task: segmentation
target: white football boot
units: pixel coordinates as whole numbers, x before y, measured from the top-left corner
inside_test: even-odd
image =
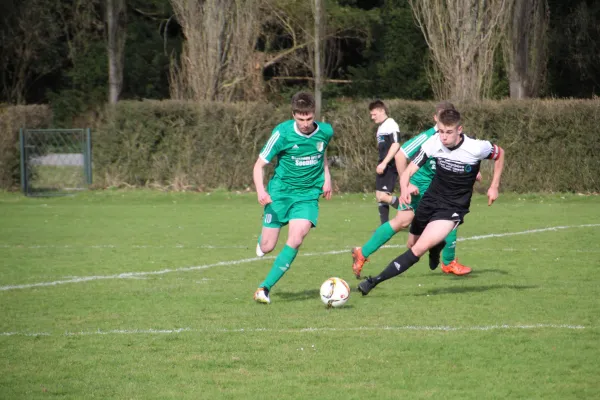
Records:
[[[259,287],[254,294],[254,300],[259,303],[268,304],[270,304],[269,292],[267,288]]]

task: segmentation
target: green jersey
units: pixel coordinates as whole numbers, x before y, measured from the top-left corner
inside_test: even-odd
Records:
[[[294,120],[288,120],[275,127],[270,138],[261,151],[259,157],[269,164],[276,155],[278,161],[273,177],[269,183],[268,188],[270,194],[272,190],[278,192],[291,191],[316,192],[317,196],[321,194],[324,183],[324,158],[326,149],[333,135],[333,129],[330,124],[315,121],[316,127],[314,132],[307,135],[299,131]]]
[[[409,162],[413,156],[419,152],[423,143],[424,143],[437,132],[437,127],[435,126],[423,132],[406,142],[401,146],[401,150]],[[427,188],[431,182],[435,173],[436,160],[433,157],[428,159],[424,165],[411,177],[410,182],[421,189]]]

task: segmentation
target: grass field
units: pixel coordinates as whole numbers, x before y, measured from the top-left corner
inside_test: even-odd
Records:
[[[504,195],[490,208],[483,196],[476,196],[465,224],[459,228],[459,260],[475,270],[466,278],[429,270],[426,258],[403,275],[380,285],[364,298],[354,291],[344,308],[327,310],[319,300],[318,287],[329,276],[343,277],[354,289],[357,282],[351,272],[350,247],[364,244],[379,223],[374,196],[344,195],[321,203],[320,226],[309,235],[291,269],[272,291],[270,306],[254,304],[252,294],[269,270],[273,258],[255,259],[254,250],[262,212],[253,194],[215,193],[165,193],[145,191],[100,191],[55,198],[24,198],[17,194],[0,193],[0,399],[571,399],[600,399],[600,196],[555,195]],[[377,273],[403,249],[407,234],[400,232],[364,266],[367,273]]]

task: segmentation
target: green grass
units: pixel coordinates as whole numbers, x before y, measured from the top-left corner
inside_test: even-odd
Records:
[[[103,191],[56,198],[24,198],[18,194],[0,193],[0,398],[5,399],[124,399],[479,399],[534,398],[553,399],[598,398],[600,347],[600,197],[568,195],[504,195],[490,208],[483,196],[476,196],[465,224],[459,228],[459,260],[475,270],[466,278],[429,271],[426,258],[403,275],[381,285],[364,298],[354,291],[344,308],[328,310],[320,302],[317,289],[328,276],[341,276],[354,288],[357,282],[351,274],[349,248],[365,243],[379,222],[374,196],[346,195],[322,202],[319,227],[310,233],[292,267],[272,291],[270,307],[253,303],[251,295],[270,269],[272,258],[252,260],[262,212],[253,194],[217,193],[165,193],[146,191]],[[364,266],[367,273],[376,274],[401,251],[408,234],[400,232]]]

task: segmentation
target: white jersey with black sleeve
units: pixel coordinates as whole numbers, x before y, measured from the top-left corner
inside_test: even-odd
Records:
[[[395,143],[399,143],[400,130],[398,125],[393,118],[388,117],[384,122],[380,124],[377,130],[377,138],[379,157],[379,162],[383,161],[387,155],[392,144]],[[392,159],[388,165],[395,167],[394,159]]]
[[[420,152],[413,156],[412,161],[420,167],[425,164],[429,157],[434,157],[436,161],[436,170],[431,184],[423,197],[422,201],[433,201],[441,208],[456,208],[468,211],[475,181],[480,168],[480,162],[484,159],[491,159],[496,160],[499,156],[500,148],[488,141],[473,139],[462,133],[459,143],[454,148],[448,148],[443,145],[437,133],[422,144]]]

